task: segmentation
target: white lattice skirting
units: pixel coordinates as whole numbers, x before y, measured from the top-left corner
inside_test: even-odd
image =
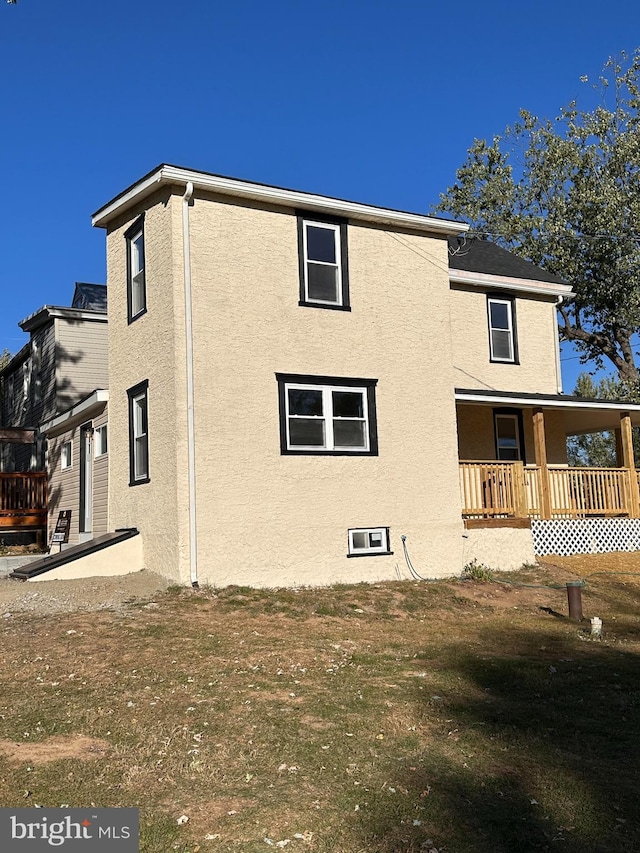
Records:
[[[640,519],[616,518],[593,518],[595,519],[553,520],[532,520],[531,528],[534,550],[537,555],[555,554],[566,555],[585,553],[603,553],[617,551],[633,551],[640,550]]]

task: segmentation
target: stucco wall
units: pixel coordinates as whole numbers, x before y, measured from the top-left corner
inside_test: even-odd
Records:
[[[198,197],[191,211],[195,368],[198,552],[201,583],[262,585],[323,583],[396,577],[397,566],[404,566],[400,536],[406,533],[416,567],[430,575],[449,574],[460,569],[462,538],[448,313],[441,310],[448,297],[447,248],[445,240],[350,223],[348,230],[351,312],[300,307],[296,220],[292,210],[262,209]],[[276,372],[376,379],[379,457],[281,456]],[[347,559],[347,529],[362,526],[390,526],[392,555]]]
[[[494,571],[512,571],[521,569],[524,564],[535,564],[535,556],[532,533],[530,528],[500,528],[483,528],[464,530],[464,540],[463,561],[465,565],[475,560],[480,564]]]
[[[459,459],[467,461],[486,461],[496,459],[496,455],[493,407],[481,405],[469,405],[459,404],[457,408],[458,414],[458,431]],[[563,424],[563,416],[561,411],[546,411],[545,416],[545,432],[548,460],[549,464],[567,464],[566,435]],[[525,463],[535,465],[535,458],[533,438],[533,411],[525,407],[522,411],[522,416],[525,440]]]
[[[556,357],[557,335],[555,300],[551,298],[529,297],[519,294],[514,303],[516,317],[519,364],[491,363],[490,357],[486,291],[456,285],[451,288],[449,300],[453,346],[454,381],[456,387],[537,393],[558,393],[558,382]]]
[[[186,433],[184,318],[181,227],[181,201],[164,191],[147,201],[145,219],[145,264],[147,312],[128,325],[127,318],[126,244],[124,233],[142,211],[138,210],[112,225],[107,236],[107,281],[109,296],[109,440],[109,484],[110,528],[138,527],[143,535],[145,566],[168,577],[187,581],[184,562],[188,547],[186,536],[187,503],[184,491],[187,487],[185,440]],[[150,483],[129,486],[128,389],[148,379],[149,451]]]

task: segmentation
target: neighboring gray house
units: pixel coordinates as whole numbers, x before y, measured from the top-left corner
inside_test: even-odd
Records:
[[[2,435],[22,430],[34,431],[34,441],[28,444],[13,440],[0,441],[0,472],[44,471],[45,463],[44,441],[39,429],[40,425],[68,409],[97,388],[106,388],[108,380],[106,286],[77,282],[71,307],[44,306],[18,324],[29,336],[29,341],[0,372],[0,429],[6,431]]]

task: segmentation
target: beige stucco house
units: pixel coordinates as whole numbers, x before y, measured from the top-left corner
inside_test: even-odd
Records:
[[[409,563],[431,578],[457,572],[474,557],[497,567],[512,567],[550,550],[631,548],[640,538],[637,479],[631,449],[631,426],[640,422],[640,406],[571,398],[562,394],[556,321],[557,303],[572,294],[567,284],[489,243],[467,239],[464,224],[162,165],[122,192],[93,215],[93,224],[106,229],[109,297],[109,529],[137,527],[142,534],[145,566],[184,583],[275,585],[358,581],[407,576]],[[605,428],[619,430],[620,467],[606,472],[567,467],[566,436]]]

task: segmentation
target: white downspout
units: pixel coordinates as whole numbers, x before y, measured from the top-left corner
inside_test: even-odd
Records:
[[[563,296],[558,296],[555,305],[555,309],[553,317],[553,322],[554,334],[556,342],[555,350],[556,356],[557,389],[559,394],[563,394],[563,390],[560,355],[560,343],[558,331],[557,312],[558,307],[563,303]]]
[[[191,586],[198,588],[196,501],[195,442],[194,397],[194,374],[192,306],[190,251],[189,206],[194,191],[193,182],[187,182],[185,190],[182,211],[183,238],[184,278],[186,356],[187,390],[187,434],[188,456],[189,506],[189,557]]]

